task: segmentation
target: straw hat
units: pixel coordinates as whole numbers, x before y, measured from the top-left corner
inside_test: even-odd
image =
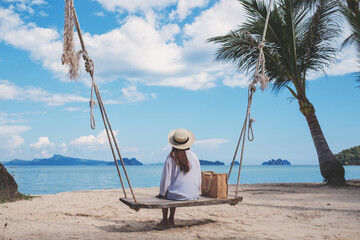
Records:
[[[168,138],[169,143],[175,148],[178,149],[186,149],[190,147],[194,142],[195,141],[195,137],[193,133],[191,131],[184,129],[174,129],[169,133]]]

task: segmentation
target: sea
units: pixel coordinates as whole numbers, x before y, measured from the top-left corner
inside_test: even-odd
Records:
[[[103,165],[99,166],[7,166],[8,172],[13,175],[18,185],[19,191],[24,194],[36,195],[55,194],[60,192],[102,189],[120,189],[121,185],[117,171],[115,166],[110,166]],[[262,166],[244,165],[241,170],[240,179],[240,184],[265,183],[293,183],[300,182],[304,183],[309,182],[322,183],[323,179],[318,165],[280,165]],[[158,187],[159,185],[163,167],[162,165],[143,165],[141,166],[126,166],[126,170],[133,188],[139,188]],[[360,179],[360,166],[345,166],[345,179]],[[217,173],[228,173],[230,166],[222,165],[201,165],[202,171],[213,171]],[[230,184],[236,184],[239,170],[239,166],[234,165],[229,181]],[[120,170],[126,189],[128,186],[124,172]]]

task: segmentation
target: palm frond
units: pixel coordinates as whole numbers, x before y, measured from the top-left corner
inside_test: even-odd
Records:
[[[211,38],[206,41],[211,42],[217,43],[222,45],[217,51],[215,61],[224,61],[228,62],[230,61],[234,62],[238,70],[248,72],[253,67],[257,60],[257,48],[258,42],[248,31],[243,29],[241,29],[234,31],[230,31],[227,35]]]
[[[341,12],[345,17],[350,26],[352,34],[342,43],[342,47],[351,44],[355,45],[355,46],[357,53],[357,60],[360,65],[360,11],[354,11],[350,9],[344,5],[341,5]],[[360,70],[356,75],[357,80],[360,84]]]
[[[356,40],[355,35],[356,34],[350,34],[343,42],[341,45],[341,49],[342,49],[347,46],[349,46],[355,43]]]
[[[301,70],[305,75],[308,70],[320,71],[329,66],[335,59],[337,50],[333,45],[333,41],[340,31],[339,22],[339,16],[337,13],[337,1],[323,0],[318,4],[314,13],[310,19],[305,22],[299,41],[299,55],[298,53]]]
[[[334,2],[336,0],[278,0],[272,7],[269,18],[268,31],[266,37],[266,45],[263,50],[266,58],[266,74],[270,78],[272,85],[272,90],[276,92],[292,85],[296,91],[298,96],[305,94],[306,83],[305,78],[307,70],[320,70],[329,65],[334,56],[336,49],[332,47],[330,43],[336,35],[338,31],[331,28],[338,28]],[[208,41],[220,45],[217,52],[216,59],[218,61],[234,62],[238,70],[247,72],[254,71],[257,62],[259,51],[257,48],[261,40],[268,8],[263,1],[257,0],[239,0],[245,10],[247,15],[246,21],[237,29],[232,31],[225,35],[208,39]],[[304,3],[311,2],[313,7],[310,8]]]

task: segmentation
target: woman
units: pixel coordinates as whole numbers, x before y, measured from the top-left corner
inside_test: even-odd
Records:
[[[199,196],[201,185],[201,172],[199,159],[194,152],[190,151],[190,146],[195,142],[195,138],[193,133],[185,129],[175,129],[170,132],[168,136],[169,143],[172,145],[172,150],[165,161],[160,186],[160,193],[156,197],[174,200],[194,200],[200,197]],[[163,218],[159,225],[174,225],[174,220],[175,208],[170,208],[170,214],[168,219],[168,208],[162,209]]]

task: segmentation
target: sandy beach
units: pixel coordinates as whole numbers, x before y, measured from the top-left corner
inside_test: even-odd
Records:
[[[118,197],[123,197],[121,189],[67,192],[51,195],[38,196],[32,200],[24,200],[0,205],[0,239],[122,239],[360,239],[360,181],[355,180],[350,182],[350,186],[336,188],[320,184],[255,184],[241,185],[240,194],[245,199],[236,206],[224,205],[178,208],[176,214],[176,226],[169,228],[157,227],[156,223],[161,219],[161,210],[142,209],[136,212],[120,202]],[[156,195],[159,188],[134,189],[137,196]],[[230,192],[234,192],[236,186],[230,186]]]

